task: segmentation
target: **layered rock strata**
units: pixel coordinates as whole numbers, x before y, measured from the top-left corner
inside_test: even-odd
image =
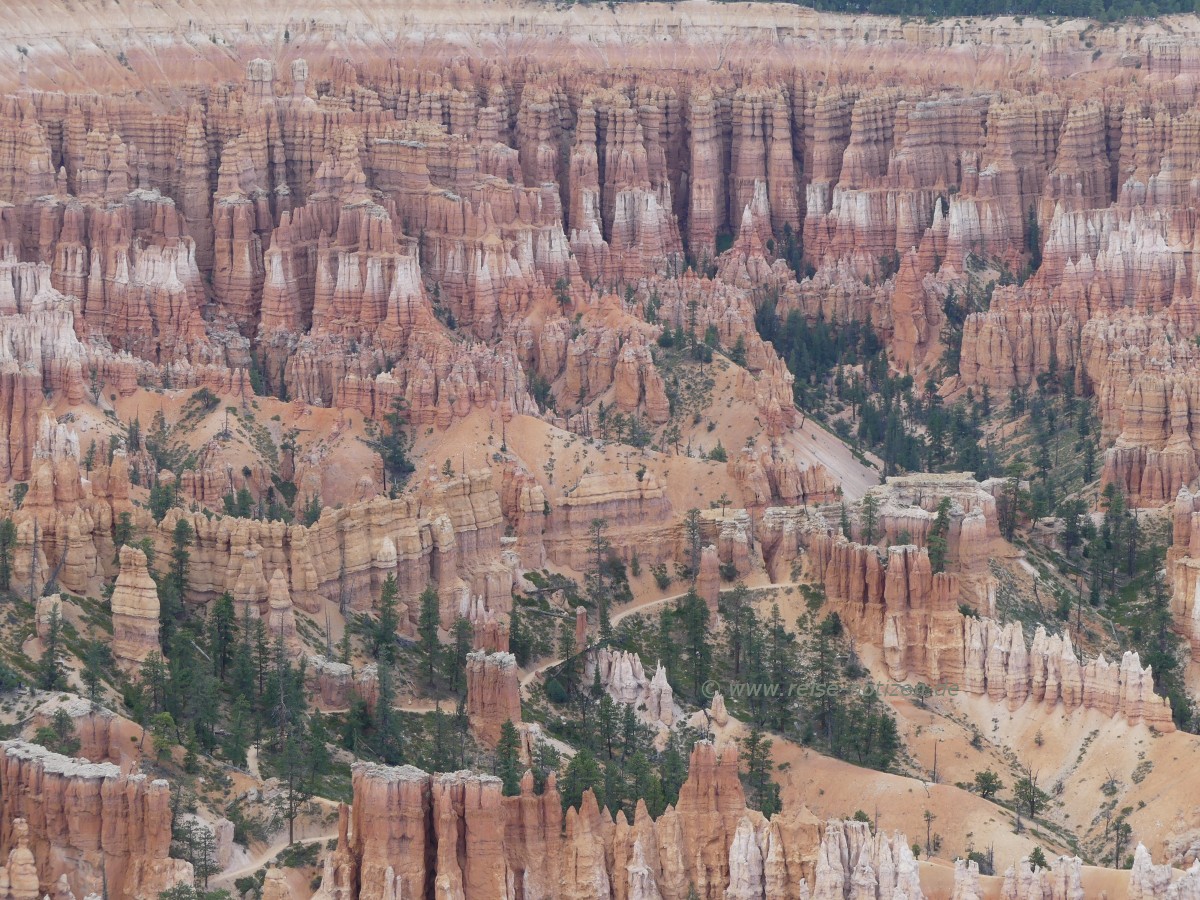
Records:
[[[1049,636],[1041,626],[1028,646],[1019,622],[1002,624],[994,620],[990,598],[966,587],[956,573],[933,573],[927,549],[911,545],[889,546],[885,555],[879,548],[855,543],[798,511],[768,510],[764,515],[764,544],[770,570],[798,562],[815,582],[824,585],[826,599],[855,636],[881,648],[890,677],[901,680],[914,676],[955,687],[968,694],[984,695],[1014,710],[1027,702],[1097,710],[1108,716],[1121,716],[1131,724],[1143,723],[1160,731],[1174,731],[1169,702],[1155,693],[1152,670],[1142,666],[1136,652],[1124,652],[1119,663],[1110,663],[1102,656],[1087,662],[1076,655],[1068,636]],[[966,601],[984,615],[964,615],[959,608]]]
[[[167,782],[138,775],[123,775],[117,765],[73,760],[17,740],[0,743],[0,855],[19,845],[23,837],[13,820],[27,822],[26,836],[41,894],[50,891],[63,874],[77,897],[107,892],[109,896],[127,898],[154,896],[177,883],[192,883],[192,865],[170,857],[171,831],[170,791]]]
[[[157,587],[148,570],[146,554],[140,549],[126,545],[120,549],[120,569],[111,597],[113,626],[112,653],[119,666],[127,670],[136,670],[151,654],[163,652],[159,637],[159,601]]]
[[[482,742],[492,747],[498,743],[502,726],[510,721],[515,725],[521,724],[520,687],[516,659],[511,653],[503,652],[486,653],[482,651],[473,651],[467,655],[466,682],[467,686],[466,703],[467,712],[472,729]]]
[[[498,778],[464,772],[432,776],[412,767],[355,766],[352,834],[341,841],[325,876],[335,883],[350,879],[363,899],[444,891],[467,898],[504,897],[658,897],[685,900],[691,888],[707,900],[736,896],[798,897],[816,877],[820,832],[816,820],[804,810],[767,819],[745,807],[735,751],[719,754],[704,741],[693,751],[688,777],[675,806],[653,821],[640,802],[632,822],[621,812],[615,819],[586,791],[582,805],[564,813],[553,775],[541,795],[534,794],[532,776],[527,773],[518,796],[502,798]],[[336,897],[333,883],[321,890]]]

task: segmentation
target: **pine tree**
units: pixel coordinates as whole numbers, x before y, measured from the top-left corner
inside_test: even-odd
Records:
[[[230,690],[232,696],[246,698],[248,702],[259,696],[257,686],[252,621],[249,616],[248,604],[243,613],[238,633],[238,641],[232,655],[229,672],[230,678]]]
[[[162,656],[156,651],[150,653],[142,663],[139,669],[139,681],[143,689],[145,699],[149,706],[149,712],[157,713],[163,710],[166,704],[167,684],[167,669]]]
[[[310,793],[317,793],[321,779],[332,771],[332,758],[328,746],[331,737],[327,725],[327,717],[319,711],[314,711],[307,719],[304,735],[304,757],[305,775]]]
[[[606,596],[605,571],[605,564],[611,545],[606,536],[608,524],[602,517],[591,520],[588,531],[589,549],[589,568],[585,575],[588,592],[594,601],[598,603]]]
[[[863,498],[860,505],[861,535],[863,543],[869,545],[875,543],[878,521],[878,516],[880,501],[876,494],[868,493]]]
[[[639,751],[631,757],[626,768],[631,783],[630,786],[634,801],[639,799],[645,802],[648,811],[652,818],[657,818],[665,810],[666,802],[663,792],[662,778],[654,772],[646,755]]]
[[[172,536],[171,564],[167,575],[158,581],[160,608],[161,640],[164,647],[170,647],[175,630],[182,623],[185,613],[183,599],[187,586],[187,581],[190,558],[188,548],[193,536],[193,531],[187,520],[181,517],[176,523]]]
[[[531,653],[530,638],[526,635],[523,622],[518,609],[515,604],[510,614],[509,627],[509,648],[516,658],[518,665],[525,666],[529,661]]]
[[[945,496],[938,504],[936,517],[927,539],[927,546],[932,572],[936,574],[945,570],[949,531],[951,499]]]
[[[375,747],[381,759],[389,765],[399,765],[403,760],[404,754],[403,737],[400,732],[400,722],[394,710],[394,692],[391,667],[385,660],[377,666],[377,696],[374,715]]]
[[[13,555],[16,546],[17,536],[16,527],[12,519],[6,517],[0,521],[0,591],[10,591],[11,583]]]
[[[249,619],[250,623],[249,631],[252,639],[254,667],[257,684],[257,696],[261,698],[266,691],[268,674],[271,667],[271,649],[265,623],[259,618]],[[243,618],[249,618],[248,611]]]
[[[473,631],[470,621],[464,617],[460,617],[455,621],[452,631],[452,642],[444,654],[444,676],[451,691],[455,693],[465,692],[465,681],[466,659],[471,650]]]
[[[502,792],[504,796],[515,796],[519,794],[522,769],[520,759],[520,738],[518,730],[510,720],[506,720],[501,727],[500,737],[496,751],[496,775],[502,780]]]
[[[237,651],[237,624],[233,596],[226,591],[215,601],[209,617],[209,649],[212,660],[213,672],[216,677],[223,682]]]
[[[427,681],[432,684],[434,679],[440,648],[438,633],[440,621],[439,601],[437,593],[431,583],[425,589],[420,596],[418,627],[418,643],[424,662],[424,668]]]
[[[607,596],[600,596],[597,601],[598,611],[598,635],[601,642],[606,645],[611,643],[613,635],[611,620],[609,613],[609,601]]]
[[[699,574],[699,570],[702,546],[700,518],[700,512],[696,507],[687,511],[685,518],[685,545],[688,555],[688,566],[691,580],[694,584]]]
[[[431,771],[438,772],[451,771],[454,767],[453,761],[454,757],[451,740],[452,724],[449,717],[442,709],[438,702],[432,715],[431,736],[429,758],[429,767]]]
[[[619,737],[618,731],[621,715],[616,703],[606,691],[600,696],[597,711],[597,730],[600,740],[609,760],[613,759],[613,751],[614,743]]]
[[[781,810],[780,786],[771,779],[774,766],[770,753],[772,741],[764,736],[762,730],[756,725],[752,725],[749,733],[742,741],[742,756],[746,769],[743,779],[748,790],[747,802],[750,806],[759,810],[768,817]]]
[[[280,749],[275,758],[275,768],[281,783],[277,803],[281,815],[288,822],[288,845],[295,843],[295,821],[304,805],[311,796],[311,786],[306,777],[305,738],[301,722],[295,726],[286,728],[281,732]]]
[[[672,733],[662,754],[659,766],[664,799],[667,804],[675,804],[678,800],[680,790],[687,778],[689,761],[688,754],[690,749],[684,746],[685,737],[682,731]]]
[[[685,645],[691,677],[693,695],[699,697],[702,683],[708,679],[711,668],[712,649],[708,628],[709,615],[707,605],[703,599],[692,589],[680,601],[679,613],[685,633]]]
[[[111,665],[112,657],[108,644],[98,640],[90,640],[87,645],[84,656],[81,676],[90,702],[94,704],[98,702],[100,695],[104,672]]]
[[[777,604],[773,604],[770,618],[766,624],[766,659],[769,683],[776,685],[796,684],[797,676],[794,657],[794,636],[786,630]],[[784,731],[788,729],[793,712],[793,707],[785,691],[780,690],[771,703],[775,731]]]
[[[206,752],[211,752],[217,745],[216,727],[220,719],[220,703],[218,681],[205,666],[197,665],[193,682],[187,696],[186,708],[188,720],[194,724],[197,741]]]
[[[603,790],[604,778],[603,770],[589,749],[581,748],[569,763],[559,785],[561,799],[564,811],[571,807],[579,807],[582,802],[583,794],[590,789],[596,794],[596,799],[602,806],[604,802]]]
[[[604,778],[602,792],[603,799],[601,802],[615,818],[623,807],[632,806],[633,799],[623,772],[620,767],[612,763],[603,767]]]
[[[642,730],[635,711],[633,704],[622,704],[620,728],[621,762],[626,762],[632,754],[636,753],[640,745],[642,734]]]
[[[382,586],[381,592],[379,617],[372,630],[371,651],[374,659],[394,663],[396,654],[396,637],[399,626],[399,618],[397,608],[398,586],[394,575],[388,575]]]
[[[551,773],[557,774],[561,760],[559,751],[553,745],[546,741],[538,741],[533,753],[533,769],[535,793],[541,794],[545,789],[547,781]]]
[[[749,590],[744,583],[739,581],[730,592],[720,597],[719,605],[726,622],[726,637],[734,675],[739,675],[741,671],[743,650],[746,636],[745,632],[746,620],[745,611],[749,603]]]
[[[234,701],[232,707],[223,747],[223,752],[233,765],[242,768],[246,767],[249,742],[251,712],[248,700],[245,696],[238,695]]]
[[[65,686],[65,678],[62,666],[63,647],[62,636],[62,622],[59,603],[55,603],[52,609],[46,636],[43,642],[43,650],[41,658],[37,664],[37,684],[44,690],[54,690]]]

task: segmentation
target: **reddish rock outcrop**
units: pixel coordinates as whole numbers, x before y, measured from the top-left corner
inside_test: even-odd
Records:
[[[506,652],[487,653],[474,650],[467,658],[466,681],[467,685],[466,708],[472,729],[482,742],[493,747],[499,742],[501,728],[507,720],[516,725],[521,723],[520,688],[515,656]]]
[[[119,665],[126,670],[135,670],[152,654],[162,652],[159,636],[159,601],[156,586],[148,571],[146,555],[142,550],[126,545],[120,549],[120,569],[111,598],[113,623],[112,653]]]
[[[502,798],[499,778],[463,772],[432,776],[410,766],[396,768],[359,764],[354,767],[353,834],[339,838],[339,847],[327,865],[322,896],[338,897],[341,884],[357,884],[359,898],[409,896],[438,888],[470,900],[504,896],[592,898],[604,896],[685,900],[691,886],[706,900],[723,900],[731,896],[800,897],[817,876],[820,830],[816,820],[804,809],[766,819],[746,806],[739,778],[737,754],[730,750],[718,755],[710,743],[697,743],[678,804],[653,821],[641,802],[631,823],[622,812],[615,820],[586,791],[581,807],[568,809],[565,818],[553,775],[541,795],[534,794],[532,775],[527,773],[518,796]]]
[[[23,839],[13,820],[28,822],[27,838],[40,893],[47,893],[63,874],[77,898],[107,890],[110,896],[130,899],[152,896],[167,888],[192,879],[192,865],[170,857],[171,819],[169,788],[165,780],[152,781],[141,775],[123,776],[116,765],[73,760],[20,741],[0,743],[0,854],[6,854]]]
[[[1168,700],[1155,694],[1151,669],[1143,668],[1137,653],[1125,652],[1119,663],[1109,663],[1102,655],[1087,663],[1076,656],[1068,637],[1048,636],[1041,627],[1028,646],[1019,622],[1001,625],[992,618],[994,604],[986,587],[974,588],[954,573],[932,573],[927,550],[913,545],[890,546],[885,557],[878,548],[854,543],[807,517],[767,512],[764,516],[764,554],[771,572],[798,562],[815,582],[824,585],[827,600],[856,637],[880,647],[890,676],[901,681],[915,675],[934,683],[952,684],[967,694],[985,695],[1014,709],[1027,702],[1093,709],[1168,733],[1175,729]],[[959,611],[962,602],[971,602],[984,616],[967,616]]]

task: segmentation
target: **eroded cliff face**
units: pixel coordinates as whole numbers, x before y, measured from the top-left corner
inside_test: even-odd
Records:
[[[852,52],[818,60],[782,48],[866,36],[852,21],[800,17],[767,48],[752,48],[737,22],[713,26],[733,36],[730,66],[710,66],[705,40],[680,41],[678,63],[666,69],[623,29],[595,33],[614,48],[613,64],[578,57],[564,66],[538,26],[520,17],[495,26],[534,34],[501,65],[436,38],[419,54],[384,59],[351,21],[333,31],[363,41],[356,52],[331,56],[318,49],[318,27],[297,21],[277,54],[255,32],[229,41],[229,53],[194,69],[128,54],[111,96],[97,98],[66,76],[53,91],[38,61],[12,60],[12,91],[0,108],[0,247],[0,415],[8,425],[0,477],[39,485],[39,411],[50,397],[57,419],[98,411],[148,388],[209,390],[244,402],[256,392],[381,420],[400,404],[414,430],[443,430],[481,413],[500,431],[521,414],[594,438],[601,408],[656,431],[680,422],[678,388],[657,340],[666,332],[702,335],[739,361],[729,387],[755,420],[754,443],[727,448],[742,507],[752,510],[836,500],[840,480],[814,454],[796,451],[792,376],[754,321],[768,295],[779,313],[873,322],[899,369],[925,373],[942,357],[946,298],[969,281],[977,259],[1019,271],[1035,248],[1043,264],[1025,284],[997,287],[990,307],[963,326],[960,385],[1005,388],[1055,368],[1099,397],[1109,453],[1105,471],[1139,502],[1162,502],[1197,474],[1188,415],[1193,235],[1188,226],[1192,82],[1160,87],[1191,64],[1184,40],[1112,30],[1095,61],[1074,35],[1029,25],[941,28],[878,25],[879,60]],[[364,609],[395,557],[406,603],[435,580],[449,621],[462,581],[497,614],[506,588],[482,485],[465,482],[442,497],[452,528],[410,505],[349,506],[305,536],[311,550],[292,550],[299,533],[197,521],[196,602],[235,588],[261,606],[277,569],[300,611],[336,592],[343,608]],[[524,565],[580,564],[586,523],[599,515],[626,526],[623,548],[663,546],[644,539],[674,521],[661,478],[596,470],[557,500],[506,463],[491,479]],[[124,463],[112,477],[90,467],[91,499],[56,497],[19,541],[42,585],[65,557],[58,578],[76,592],[113,573],[112,523],[127,497],[105,487]],[[246,486],[260,501],[271,473],[242,474],[210,441],[178,482],[183,495],[219,512],[225,491]],[[303,496],[321,492],[321,456],[289,460]],[[1012,52],[989,53],[967,74],[944,47],[992,42]],[[127,85],[170,86],[176,99],[161,110]],[[385,490],[381,472],[364,473],[360,502]],[[1116,65],[1123,52],[1142,59],[1143,81]],[[1075,64],[1092,69],[1096,79],[1065,80]],[[1000,87],[980,92],[974,73],[983,71]]]
[[[297,651],[300,615],[371,612],[388,577],[397,579],[402,634],[415,635],[420,592],[435,587],[443,629],[464,616],[476,627],[467,706],[485,744],[522,711],[505,622],[521,572],[549,565],[581,570],[589,563],[588,526],[604,518],[616,556],[648,567],[684,559],[685,479],[721,481],[732,502],[703,513],[698,589],[715,615],[723,566],[781,581],[808,574],[858,638],[877,645],[889,676],[950,682],[997,704],[1085,709],[1170,731],[1171,713],[1136,654],[1085,661],[1067,638],[996,621],[986,560],[998,530],[992,493],[961,478],[894,479],[883,496],[878,535],[837,536],[821,514],[851,482],[826,436],[801,438],[793,374],[755,321],[769,301],[778,315],[873,323],[895,369],[922,378],[941,371],[951,297],[999,282],[963,323],[959,370],[945,390],[1026,388],[1051,372],[1097,402],[1106,454],[1103,478],[1143,505],[1167,503],[1198,477],[1195,175],[1199,57],[1191,23],[1083,29],[1029,20],[926,24],[769,9],[754,23],[716,5],[631,10],[619,20],[600,10],[515,7],[339,9],[337,20],[266,0],[240,12],[236,27],[144,8],[134,42],[117,12],[83,0],[88,16],[63,16],[61,41],[18,8],[0,67],[0,512],[16,522],[15,585],[36,594],[51,581],[82,595],[113,579],[114,652],[128,670],[158,649],[155,591],[141,551],[115,546],[123,517],[166,558],[180,522],[191,532],[185,600],[197,608],[226,593]],[[659,818],[610,816],[591,797],[564,816],[554,787],[505,799],[491,777],[362,767],[322,891],[332,898],[436,896],[679,898],[921,897],[908,840],[844,822],[821,829],[800,810],[767,820],[744,806],[735,756],[700,744],[678,805]],[[102,785],[97,803],[50,831],[32,807],[4,811],[28,817],[39,894],[54,885],[57,847],[87,881],[70,887],[80,897],[111,867],[109,891],[148,897],[176,871],[164,852],[159,789],[132,778],[119,790],[147,808],[76,842],[71,836],[116,789],[66,762],[28,776],[17,753],[20,779]],[[145,447],[122,445],[121,425],[145,405],[172,418],[202,389],[252,420],[256,403],[331,414],[280,441],[278,461],[206,424],[188,436],[189,466],[168,474]],[[377,439],[396,413],[423,451],[449,433],[479,445],[471,462],[424,460],[403,492],[365,450],[348,479],[337,458]],[[600,649],[591,661],[606,691],[666,728],[677,715],[664,671],[647,660]],[[1179,493],[1172,563],[1176,620],[1197,646],[1200,633],[1193,497]],[[262,504],[276,475],[327,506],[309,525],[223,515],[225,494],[244,489]],[[375,670],[313,658],[306,673],[317,705],[339,710],[378,700]],[[1019,866],[1005,879],[1004,898],[1078,896],[1079,863],[1061,860],[1046,873]],[[927,549],[939,499],[951,497],[947,571],[935,573]],[[1144,897],[1184,894],[1140,856],[1135,871]],[[180,502],[155,523],[145,496],[150,483],[178,485]],[[715,348],[717,360],[683,368],[677,336]],[[728,461],[692,467],[692,441],[712,451],[721,437]],[[983,896],[970,866],[959,867],[957,895]],[[623,458],[567,459],[618,440]],[[93,720],[88,753],[103,754],[105,724]],[[711,378],[719,395],[687,397]],[[263,894],[285,893],[273,875]]]
[[[74,760],[21,741],[0,743],[0,851],[4,855],[24,843],[31,855],[39,895],[50,891],[64,874],[75,897],[102,893],[131,900],[156,897],[160,891],[182,882],[192,883],[192,865],[170,857],[171,829],[170,789],[166,781],[149,779],[142,775],[124,775],[114,763]],[[15,820],[28,824],[25,828],[14,824]]]
[[[338,847],[327,856],[319,898],[341,900],[427,895],[514,900],[557,897],[679,900],[691,896],[721,900],[877,898],[881,900],[917,900],[950,895],[921,886],[920,870],[905,834],[874,831],[868,823],[834,820],[823,826],[804,808],[766,818],[745,807],[734,749],[718,752],[706,741],[695,746],[678,803],[653,820],[640,802],[631,823],[623,812],[614,818],[586,791],[581,805],[563,811],[553,775],[540,795],[534,792],[532,774],[526,773],[518,796],[502,798],[499,778],[467,772],[431,775],[413,767],[355,766],[353,810],[343,807]],[[959,860],[953,872],[953,896],[969,900],[995,894],[1009,900],[1082,898],[1088,878],[1078,857],[1060,857],[1041,869],[1022,859],[998,877],[981,878],[975,863]],[[1200,863],[1173,884],[1170,866],[1155,866],[1144,846],[1138,845],[1129,882],[1130,897],[1181,900],[1195,896]]]
[[[768,509],[763,516],[762,543],[768,571],[788,571],[797,564],[825,593],[825,599],[857,638],[880,648],[889,676],[899,681],[915,677],[934,685],[947,685],[967,695],[985,696],[1014,710],[1026,703],[1092,709],[1164,732],[1175,731],[1168,701],[1155,693],[1153,674],[1134,652],[1125,652],[1118,663],[1101,656],[1089,661],[1076,654],[1068,634],[1050,635],[1041,625],[1028,643],[1019,620],[1002,624],[995,619],[994,585],[985,565],[990,532],[995,534],[995,502],[984,487],[963,476],[919,476],[889,480],[874,492],[882,498],[877,529],[885,535],[904,531],[924,543],[934,518],[920,503],[935,507],[943,496],[952,498],[948,569],[934,574],[927,547],[914,544],[881,547],[858,543],[826,526],[824,520],[797,509]]]
[[[786,372],[752,325],[766,291],[783,311],[873,322],[900,369],[926,373],[941,359],[947,294],[964,289],[981,260],[1002,284],[963,329],[960,383],[1007,389],[1054,369],[1101,398],[1106,438],[1117,443],[1106,476],[1148,503],[1162,502],[1198,473],[1185,414],[1194,373],[1185,348],[1196,331],[1191,183],[1198,135],[1188,31],[1128,26],[1082,37],[1062,24],[864,22],[775,10],[770,38],[717,10],[669,11],[685,32],[670,67],[647,48],[656,21],[639,15],[622,26],[588,12],[588,31],[606,53],[561,60],[556,35],[521,6],[507,20],[491,10],[434,15],[418,52],[378,53],[381,36],[356,16],[330,25],[267,5],[254,25],[191,52],[203,63],[183,67],[170,14],[149,22],[162,58],[140,49],[117,58],[96,43],[76,61],[49,47],[34,60],[15,51],[4,58],[0,115],[0,243],[5,249],[5,356],[14,360],[0,393],[12,438],[0,471],[27,478],[38,380],[77,406],[93,386],[122,397],[150,384],[244,393],[254,380],[275,395],[380,417],[403,399],[413,424],[443,428],[474,410],[536,414],[533,379],[547,379],[566,422],[600,396],[658,426],[672,413],[653,342],[662,327],[712,330],[727,352],[742,342],[747,386],[768,437],[795,424]],[[607,330],[588,319],[605,302],[632,320]],[[501,65],[486,49],[497,33],[522,36]],[[94,96],[88,74],[107,64],[111,95]],[[730,65],[714,64],[712,34],[724,36]],[[1031,279],[1005,286],[999,265],[1016,277],[1037,257]],[[832,40],[848,51],[825,56],[802,52]],[[101,14],[87,26],[100,34],[113,25]],[[326,53],[329,39],[355,50]]]
[[[410,766],[391,768],[363,764],[355,767],[350,836],[343,834],[321,890],[334,897],[342,885],[352,885],[361,899],[421,895],[425,891],[465,898],[608,897],[683,900],[693,887],[702,898],[801,897],[820,876],[817,849],[821,834],[816,820],[803,809],[768,819],[747,808],[738,776],[738,754],[730,747],[720,754],[706,741],[693,751],[689,775],[675,806],[653,821],[641,802],[631,823],[622,812],[614,819],[587,791],[581,807],[570,807],[564,815],[553,775],[542,794],[534,794],[532,775],[526,774],[519,796],[502,798],[499,778],[465,772],[431,776]]]

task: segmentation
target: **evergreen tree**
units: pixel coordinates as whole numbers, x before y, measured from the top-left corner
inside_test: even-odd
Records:
[[[590,750],[584,748],[579,750],[569,763],[559,785],[559,790],[564,811],[571,807],[579,807],[582,802],[583,794],[590,789],[595,793],[598,803],[604,805],[604,772]]]
[[[1021,482],[1024,472],[1024,465],[1019,457],[1007,466],[1006,479],[998,507],[998,519],[1001,532],[1006,540],[1012,540],[1019,518],[1023,502],[1024,494],[1021,488]]]
[[[621,760],[624,764],[631,755],[636,753],[641,745],[643,737],[643,729],[638,720],[633,704],[621,704],[620,738],[621,754]]]
[[[404,757],[404,743],[400,727],[400,721],[394,709],[395,698],[391,666],[384,660],[377,666],[377,696],[374,715],[375,749],[381,759],[389,765],[400,765]]]
[[[534,749],[532,770],[534,778],[535,791],[540,794],[545,790],[547,779],[551,773],[557,774],[561,760],[559,752],[553,745],[546,741],[538,741]]]
[[[702,549],[702,543],[700,517],[699,509],[693,508],[687,511],[685,518],[685,546],[688,556],[689,577],[694,584],[698,576]]]
[[[209,650],[212,660],[213,674],[223,682],[237,651],[237,634],[238,630],[233,596],[226,591],[214,603],[209,618],[208,636],[209,642]]]
[[[423,660],[423,666],[427,681],[432,685],[440,652],[439,633],[440,614],[439,607],[439,599],[435,589],[431,583],[423,591],[419,599],[418,643]]]
[[[223,746],[223,752],[233,765],[243,769],[247,764],[247,757],[250,741],[251,712],[249,702],[245,696],[238,695],[233,702]]]
[[[688,666],[691,676],[693,696],[699,697],[702,684],[708,679],[711,670],[712,648],[708,628],[709,614],[707,604],[694,590],[690,590],[680,601],[678,613],[683,625],[688,662]]]
[[[989,769],[975,774],[974,781],[974,785],[977,792],[983,798],[989,800],[993,799],[1004,787],[1004,783],[997,774]]]
[[[318,710],[308,716],[304,731],[305,743],[305,762],[306,776],[311,793],[317,793],[320,785],[321,779],[332,771],[332,758],[328,745],[331,737],[327,724],[327,717]]]
[[[59,604],[55,603],[52,609],[46,635],[43,641],[43,653],[37,664],[37,683],[41,689],[49,691],[65,687],[66,680],[62,665],[62,658],[64,653],[62,632],[63,628]]]
[[[626,770],[630,779],[633,798],[643,800],[651,817],[656,818],[665,810],[666,802],[663,792],[662,778],[654,771],[645,753],[639,751],[630,758]]]
[[[197,741],[206,752],[211,752],[218,744],[216,728],[220,720],[220,708],[219,685],[215,676],[204,666],[197,664],[185,707],[188,721],[193,724]]]
[[[530,638],[526,633],[523,621],[518,608],[515,604],[510,614],[509,627],[509,649],[514,655],[519,666],[523,667],[528,664],[532,651]]]
[[[729,593],[719,596],[719,607],[726,623],[725,632],[728,650],[731,658],[734,675],[739,675],[741,671],[743,649],[746,640],[747,618],[745,613],[749,605],[749,590],[743,582],[739,581]]]
[[[105,642],[97,640],[90,640],[86,647],[81,675],[90,702],[94,704],[98,702],[104,673],[111,665],[112,661],[111,651]]]
[[[230,666],[229,688],[232,696],[244,698],[249,702],[260,695],[258,686],[257,673],[255,661],[254,630],[247,605],[243,612],[240,626],[238,630],[238,641],[233,653]]]
[[[863,543],[869,545],[875,542],[878,523],[879,499],[875,494],[867,493],[863,498],[860,504],[861,538]]]
[[[471,652],[473,631],[470,621],[462,616],[455,621],[452,631],[452,642],[444,654],[444,676],[451,691],[460,694],[465,691],[465,676],[467,655]]]
[[[392,410],[383,416],[385,426],[369,445],[380,454],[385,470],[385,477],[390,477],[392,491],[401,486],[416,468],[409,457],[412,441],[405,429],[407,422],[407,414],[404,398],[396,397],[393,401]]]
[[[16,546],[17,536],[16,526],[11,518],[0,519],[0,591],[10,591],[12,574],[13,554]]]
[[[1049,795],[1038,786],[1038,778],[1031,768],[1025,767],[1023,776],[1014,784],[1013,791],[1014,798],[1018,805],[1024,808],[1029,818],[1035,818],[1049,800]]]
[[[452,771],[456,768],[452,739],[452,724],[449,717],[442,709],[438,702],[432,715],[432,721],[430,729],[429,769],[434,772]]]
[[[597,710],[596,728],[603,748],[609,760],[613,759],[614,754],[613,749],[620,737],[619,730],[621,715],[618,705],[607,692],[603,692],[599,699]]]
[[[784,626],[778,604],[773,604],[770,618],[765,625],[765,645],[768,682],[774,685],[786,685],[796,683],[798,676],[795,664],[794,637]],[[786,695],[786,691],[782,691],[773,699],[770,719],[774,729],[782,732],[788,730],[793,716],[793,707]]]
[[[756,725],[752,725],[749,734],[741,740],[742,750],[741,755],[746,768],[743,778],[748,794],[747,800],[749,805],[769,817],[782,809],[779,785],[771,778],[774,766],[770,753],[772,741],[765,737],[761,729]]]
[[[155,651],[150,653],[142,663],[139,669],[139,682],[143,690],[143,694],[147,708],[147,712],[156,714],[164,709],[167,701],[167,685],[168,677],[167,668],[162,656]]]
[[[672,733],[661,756],[659,770],[661,777],[664,798],[667,804],[675,804],[678,800],[680,790],[687,778],[690,752],[691,748],[689,735],[683,729]]]
[[[74,756],[79,753],[81,742],[77,736],[73,719],[66,709],[59,707],[53,714],[48,725],[41,726],[34,732],[33,741],[53,752],[68,756]]]
[[[193,536],[192,527],[182,516],[177,522],[172,534],[172,546],[170,567],[166,576],[157,580],[160,605],[160,637],[163,647],[172,646],[174,632],[184,618],[185,610],[183,599],[186,588],[190,558],[188,548]]]
[[[611,549],[611,545],[606,535],[608,524],[606,519],[596,518],[591,521],[588,531],[589,565],[585,575],[585,581],[589,595],[597,602],[606,595],[605,570],[605,562]]]
[[[389,575],[382,584],[378,619],[369,628],[370,643],[369,648],[374,659],[394,664],[396,655],[396,637],[399,625],[399,618],[397,608],[398,586],[394,575]]]
[[[311,782],[306,778],[305,737],[301,725],[283,729],[280,735],[280,748],[274,759],[276,770],[281,783],[276,803],[280,813],[288,825],[288,845],[295,843],[295,821],[304,805],[311,796]]]
[[[927,538],[927,548],[932,570],[935,574],[944,571],[946,562],[950,516],[951,499],[945,496],[939,503],[935,520]]]
[[[504,796],[517,796],[520,792],[520,783],[522,772],[520,757],[520,735],[512,721],[507,719],[501,726],[500,738],[496,750],[496,767],[495,774],[502,780],[502,792]]]

